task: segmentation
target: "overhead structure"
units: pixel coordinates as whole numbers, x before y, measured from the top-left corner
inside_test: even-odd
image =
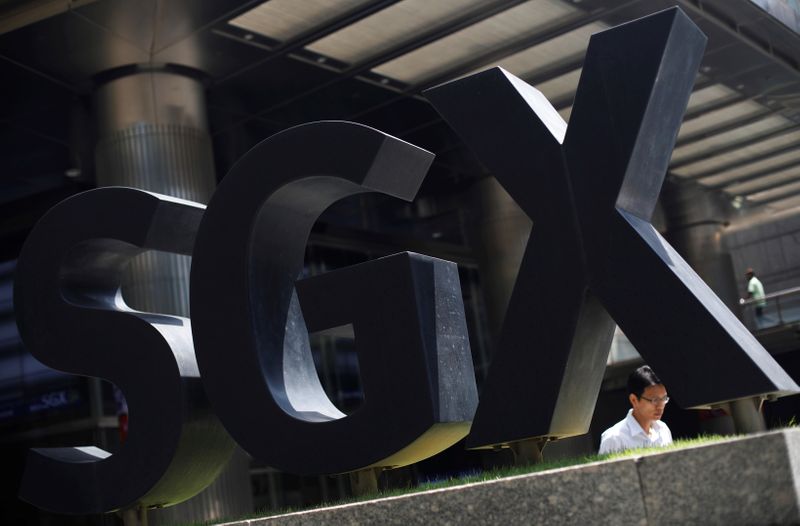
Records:
[[[265,136],[299,123],[321,119],[348,119],[368,124],[437,153],[429,189],[481,177],[485,172],[419,94],[424,89],[497,64],[538,88],[568,121],[589,35],[608,27],[675,4],[665,0],[446,0],[343,0],[296,2],[290,0],[201,2],[188,0],[180,2],[118,0],[109,2],[73,2],[63,9],[44,10],[36,5],[0,9],[0,68],[9,104],[0,113],[0,157],[4,162],[0,199],[5,204],[43,194],[68,191],[78,182],[92,183],[94,154],[81,113],[87,111],[81,99],[109,78],[136,71],[157,69],[196,77],[207,86],[210,128],[221,178],[233,160]],[[710,38],[670,165],[670,174],[679,180],[691,180],[723,193],[736,207],[782,209],[800,204],[800,68],[800,48],[796,31],[750,0],[681,0],[677,3]],[[0,237],[13,239],[25,225],[3,225]]]

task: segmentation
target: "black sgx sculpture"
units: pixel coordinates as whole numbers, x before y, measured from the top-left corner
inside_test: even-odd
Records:
[[[94,513],[171,505],[191,497],[216,477],[234,448],[230,435],[253,456],[287,472],[318,474],[402,466],[438,453],[467,435],[467,446],[483,447],[535,438],[557,438],[586,433],[595,404],[613,331],[613,318],[669,385],[671,395],[687,408],[747,397],[790,394],[800,389],[649,223],[706,39],[681,11],[673,9],[595,35],[590,42],[569,128],[539,91],[497,68],[428,91],[431,101],[535,222],[507,314],[497,351],[479,405],[457,270],[453,263],[407,252],[300,281],[306,242],[315,221],[327,206],[349,195],[370,191],[413,200],[433,158],[429,152],[354,122],[323,122],[298,126],[268,138],[241,158],[221,183],[208,207],[129,188],[104,188],[80,194],[57,205],[36,225],[20,255],[15,285],[15,310],[21,335],[30,352],[43,363],[65,372],[109,379],[123,390],[131,408],[131,432],[123,449],[114,455],[94,447],[45,448],[31,451],[19,496],[38,507],[64,513]],[[127,261],[147,249],[192,255],[191,319],[130,310],[118,290]],[[336,409],[321,387],[310,351],[307,332],[353,324],[366,400],[349,416]]]
[[[694,408],[741,398],[796,393],[799,387],[665,240],[650,223],[707,38],[681,10],[674,8],[592,35],[568,126],[539,91],[499,67],[428,90],[425,95],[533,221],[533,228],[506,315],[495,355],[467,443],[476,448],[538,437],[559,438],[587,432],[599,390],[616,321],[648,363],[655,368],[680,406]]]

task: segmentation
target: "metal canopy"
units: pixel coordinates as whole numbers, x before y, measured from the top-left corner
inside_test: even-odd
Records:
[[[669,0],[438,0],[313,0],[305,1],[85,0],[54,4],[50,2],[0,3],[0,75],[3,79],[3,103],[0,109],[2,175],[0,179],[0,239],[11,239],[31,223],[17,220],[19,199],[49,199],[92,185],[93,141],[88,94],[104,79],[144,67],[178,68],[205,80],[219,178],[251,146],[268,135],[299,123],[323,119],[347,119],[371,125],[438,154],[421,193],[452,191],[453,185],[485,175],[485,170],[419,94],[424,89],[498,64],[543,91],[564,118],[568,120],[589,36],[597,31],[674,5]],[[800,165],[800,36],[748,0],[678,0],[678,4],[710,39],[670,167],[672,177],[694,180],[725,193],[746,207],[796,207]]]

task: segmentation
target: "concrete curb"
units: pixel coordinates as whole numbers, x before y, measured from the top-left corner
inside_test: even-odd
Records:
[[[787,429],[711,444],[571,467],[448,488],[271,517],[227,523],[231,526],[286,526],[328,524],[394,524],[406,526],[428,524],[638,524],[642,525],[687,524],[800,524],[800,429]]]

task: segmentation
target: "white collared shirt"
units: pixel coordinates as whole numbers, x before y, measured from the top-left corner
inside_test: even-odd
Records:
[[[671,432],[666,424],[660,420],[652,422],[650,428],[650,433],[646,433],[633,415],[630,408],[626,417],[602,433],[599,454],[611,453],[636,448],[663,446],[673,443]]]

